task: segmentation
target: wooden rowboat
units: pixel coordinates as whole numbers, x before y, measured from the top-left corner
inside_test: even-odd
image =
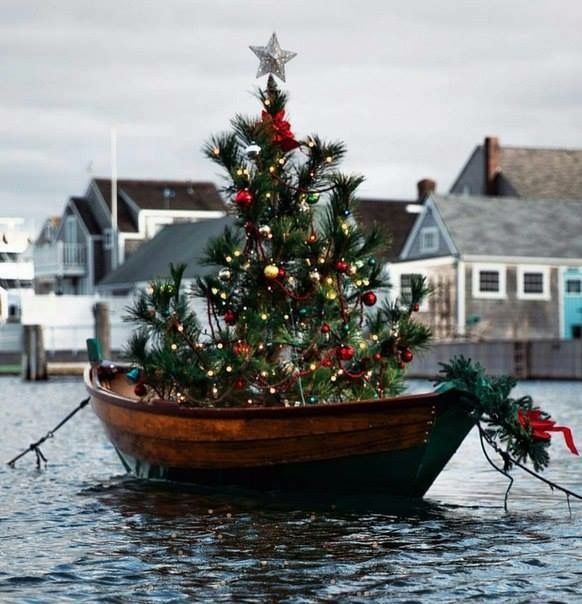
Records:
[[[419,497],[423,496],[471,429],[473,422],[461,404],[461,393],[454,391],[403,396],[379,400],[280,408],[186,408],[167,401],[142,402],[133,394],[133,385],[122,372],[101,384],[93,367],[85,371],[85,380],[92,406],[127,471],[139,478],[156,479],[205,484],[238,485],[254,488],[349,492],[380,492],[392,495]]]

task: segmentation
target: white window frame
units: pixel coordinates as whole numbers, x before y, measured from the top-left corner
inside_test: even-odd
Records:
[[[420,228],[419,237],[419,248],[421,253],[432,253],[438,251],[439,247],[439,229],[435,226],[428,226]],[[433,245],[429,246],[425,245],[425,235],[432,235],[433,239]]]
[[[551,299],[550,288],[550,267],[544,266],[536,266],[522,265],[517,267],[517,298],[524,300],[545,300],[547,301]],[[542,293],[526,293],[524,289],[525,288],[524,277],[525,273],[542,273]]]
[[[472,297],[478,299],[506,299],[506,277],[507,267],[503,264],[495,264],[474,264],[472,268]],[[480,288],[480,272],[498,272],[499,276],[499,292],[481,291]]]

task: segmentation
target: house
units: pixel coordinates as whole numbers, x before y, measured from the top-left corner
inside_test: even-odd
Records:
[[[187,263],[185,279],[192,279],[209,269],[200,263],[208,238],[221,234],[225,226],[234,226],[234,220],[231,216],[209,222],[200,222],[193,224],[175,224],[163,229],[153,238],[142,246],[120,266],[100,281],[97,288],[98,292],[103,295],[126,295],[135,290],[143,288],[153,279],[169,277],[169,264]],[[426,179],[418,183],[419,201],[360,199],[357,204],[356,217],[364,228],[379,227],[386,234],[388,242],[380,252],[384,261],[392,262],[398,259],[403,245],[422,207],[422,200],[437,186],[433,181]]]
[[[543,200],[526,198],[438,195],[433,193],[429,196],[408,237],[400,256],[400,261],[390,267],[396,296],[406,297],[412,273],[427,276],[436,291],[420,311],[420,316],[430,324],[438,338],[461,336],[496,339],[582,338],[582,200],[568,199]]]
[[[461,195],[517,197],[528,199],[572,199],[577,200],[582,197],[582,150],[551,148],[537,148],[501,146],[498,137],[486,137],[482,145],[476,147],[450,189],[451,194]]]
[[[93,294],[97,283],[134,253],[144,242],[152,238],[163,226],[177,222],[193,222],[206,219],[215,219],[224,216],[226,208],[214,184],[206,182],[145,180],[134,180],[124,179],[116,181],[116,221],[112,219],[112,183],[110,179],[96,178],[91,180],[84,195],[71,198],[67,201],[61,218],[47,220],[34,246],[35,292],[40,293]]]
[[[184,278],[191,281],[197,276],[213,270],[201,262],[209,238],[222,234],[225,227],[234,225],[234,218],[229,216],[216,219],[199,221],[194,223],[179,223],[166,226],[155,235],[152,239],[145,243],[119,267],[107,275],[96,287],[100,295],[126,296],[137,290],[145,288],[150,281],[170,277],[170,264],[187,264]]]

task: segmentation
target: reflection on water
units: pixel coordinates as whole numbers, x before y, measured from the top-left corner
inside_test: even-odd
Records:
[[[579,600],[582,589],[582,503],[573,500],[571,517],[564,498],[525,476],[518,475],[507,515],[502,510],[505,481],[483,461],[475,434],[470,436],[423,501],[396,500],[385,497],[320,497],[316,499],[282,494],[145,484],[122,476],[120,465],[91,412],[86,409],[43,448],[50,461],[46,471],[36,472],[32,457],[22,459],[15,470],[0,467],[0,602],[137,602],[224,601],[249,602],[390,601],[456,601],[487,597],[504,602]],[[17,379],[1,379],[0,417],[5,428],[0,445],[0,460],[7,460],[57,422],[85,396],[77,381],[51,382],[47,385],[21,384]],[[524,385],[561,423],[569,423],[582,442],[582,384],[537,382]],[[552,450],[554,462],[547,476],[582,492],[581,460],[570,455],[556,437]]]

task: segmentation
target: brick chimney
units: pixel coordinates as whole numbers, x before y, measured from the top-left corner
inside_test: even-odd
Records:
[[[437,184],[433,179],[425,178],[417,182],[418,197],[418,201],[422,202],[427,198],[429,194],[435,192]]]
[[[484,193],[487,195],[495,195],[498,193],[497,188],[497,181],[496,177],[501,170],[500,146],[498,137],[486,137],[484,140],[483,150],[484,148]]]

